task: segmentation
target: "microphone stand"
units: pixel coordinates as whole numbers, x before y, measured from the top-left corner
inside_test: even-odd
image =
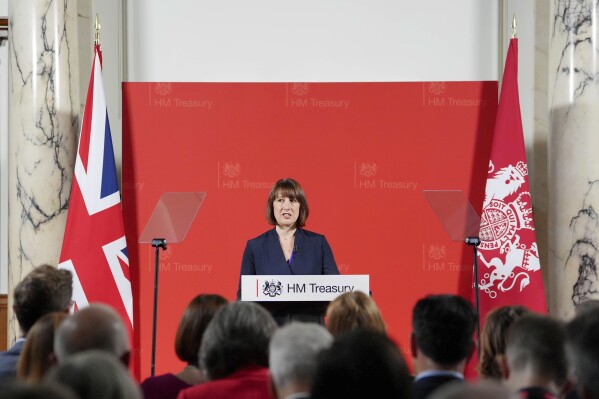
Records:
[[[153,238],[151,244],[155,249],[155,269],[154,292],[153,314],[152,337],[152,342],[151,365],[151,376],[153,377],[155,374],[155,365],[156,343],[157,317],[158,293],[159,262],[159,253],[160,249],[166,250],[167,246],[166,240],[163,238]]]
[[[479,285],[477,253],[477,247],[480,245],[481,241],[479,237],[468,237],[465,239],[465,243],[473,247],[474,263],[474,275],[475,297],[477,320],[477,353],[479,359],[480,357],[480,316],[479,293]]]

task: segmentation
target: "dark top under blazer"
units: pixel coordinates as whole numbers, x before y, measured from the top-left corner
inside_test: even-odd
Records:
[[[323,235],[298,228],[295,233],[294,252],[291,265],[288,265],[283,252],[276,229],[272,229],[261,235],[248,241],[243,255],[240,275],[318,275],[323,274],[338,275],[339,273],[331,248]],[[241,295],[240,278],[237,296],[239,300]]]

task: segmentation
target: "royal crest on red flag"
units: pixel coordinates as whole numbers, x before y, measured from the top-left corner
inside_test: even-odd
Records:
[[[488,311],[496,307],[519,304],[539,312],[546,312],[546,302],[534,225],[519,100],[517,75],[518,61],[518,41],[514,38],[510,42],[506,60],[495,126],[479,235],[481,240],[478,250],[480,316],[482,321]]]
[[[70,270],[73,274],[73,298],[76,308],[82,308],[93,302],[100,302],[109,305],[119,312],[126,323],[133,328],[133,308],[129,266],[115,161],[103,86],[101,64],[101,50],[99,45],[94,45],[95,55],[86,100],[80,135],[65,232],[59,264],[59,268]]]

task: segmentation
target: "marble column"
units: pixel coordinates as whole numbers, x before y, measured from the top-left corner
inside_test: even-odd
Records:
[[[549,309],[551,314],[563,318],[571,317],[577,304],[589,298],[599,298],[599,284],[597,270],[599,243],[599,79],[598,71],[599,61],[597,29],[598,5],[597,0],[583,0],[579,1],[553,0],[550,11],[549,82],[548,88],[550,113],[549,166],[549,291]]]
[[[74,166],[79,118],[79,88],[77,24],[77,0],[12,0],[9,6],[9,145],[8,151],[9,197],[8,237],[9,273],[8,279],[9,309],[12,309],[12,290],[32,268],[44,264],[57,265],[61,249]],[[11,312],[9,327],[9,342],[18,335],[18,326]]]

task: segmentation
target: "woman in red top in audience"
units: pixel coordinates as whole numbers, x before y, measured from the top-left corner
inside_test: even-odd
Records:
[[[268,359],[268,348],[270,339],[277,327],[273,317],[263,308],[255,303],[247,302],[234,302],[223,307],[215,316],[205,332],[200,349],[199,359],[201,368],[208,381],[181,391],[177,399],[227,399],[234,398],[239,399],[272,398],[269,388]]]

